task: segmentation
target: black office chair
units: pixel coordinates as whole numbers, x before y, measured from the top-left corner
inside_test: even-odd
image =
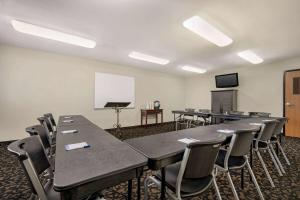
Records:
[[[51,125],[51,124],[50,120],[46,117],[38,117],[37,119],[44,128],[46,129],[47,133],[51,139],[50,140],[51,145],[54,146],[55,146],[56,140],[56,131],[54,131]]]
[[[249,112],[249,116],[254,117],[270,117],[271,115],[271,113],[261,112]]]
[[[51,178],[47,180],[45,184],[42,184],[40,177],[45,171],[53,178],[53,171],[49,162],[48,158],[45,153],[41,140],[39,136],[32,136],[12,143],[8,146],[8,150],[16,155],[19,159],[21,164],[24,169],[26,174],[30,181],[33,194],[32,193],[33,197],[37,197],[42,200],[56,200],[60,199],[60,194],[53,190],[53,179]]]
[[[287,118],[281,118],[276,120],[279,122],[275,127],[275,129],[273,135],[270,140],[270,141],[272,144],[276,144],[281,152],[287,164],[290,165],[290,162],[285,153],[281,145],[281,144],[282,130],[284,126],[287,121]]]
[[[229,147],[226,149],[220,149],[216,162],[216,177],[218,171],[225,172],[227,176],[231,188],[233,193],[236,200],[240,199],[239,198],[234,186],[229,170],[234,169],[241,169],[245,167],[247,167],[253,181],[255,185],[259,195],[261,199],[265,199],[264,198],[253,172],[249,163],[247,154],[249,153],[252,143],[254,137],[256,133],[255,131],[251,130],[240,130],[236,132],[235,132],[232,137],[230,141]]]
[[[54,169],[55,167],[55,155],[53,146],[51,144],[49,136],[46,131],[44,127],[41,125],[33,125],[35,126],[28,127],[25,129],[28,134],[29,132],[30,136],[33,136],[38,135],[40,138],[42,142],[42,144],[47,155],[52,168]]]
[[[165,178],[167,189],[167,194],[176,199],[180,200],[183,198],[189,198],[200,194],[204,192],[213,184],[217,193],[218,199],[222,199],[221,198],[215,178],[214,173],[214,164],[221,144],[226,138],[224,135],[220,134],[218,139],[214,141],[210,142],[197,142],[188,144],[184,152],[183,161],[170,165],[165,168]],[[151,182],[159,186],[160,186],[161,182],[161,175],[159,172],[156,176],[152,176],[148,177],[145,181],[145,200],[149,199],[148,198],[148,187]]]
[[[53,113],[47,113],[43,115],[45,116],[44,117],[48,118],[49,120],[53,131],[56,131],[56,123],[54,118],[52,114]]]
[[[272,145],[271,144],[270,140],[274,133],[275,128],[279,122],[276,120],[264,120],[261,129],[260,133],[258,134],[257,138],[254,139],[254,147],[253,149],[256,153],[260,161],[267,176],[272,187],[275,187],[274,183],[271,177],[263,159],[260,152],[261,150],[265,152],[267,150],[280,176],[284,176],[283,175],[282,173],[286,173],[282,166],[276,154]]]

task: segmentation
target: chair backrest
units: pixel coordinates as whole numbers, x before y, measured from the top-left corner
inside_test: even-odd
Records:
[[[229,155],[230,156],[243,156],[248,154],[250,150],[252,143],[252,142],[257,131],[255,130],[257,129],[246,129],[244,130],[239,130],[234,133],[231,139],[228,150],[226,155],[225,162],[229,163],[228,162]]]
[[[196,142],[188,144],[186,148],[183,160],[181,164],[181,169],[180,169],[182,177],[181,178],[193,179],[205,177],[211,175],[214,168],[214,164],[220,147],[222,143],[226,139],[225,135],[221,134],[220,133],[218,137],[215,141],[207,142]]]
[[[40,123],[45,128],[49,134],[50,135],[54,134],[54,131],[51,125],[50,120],[46,117],[38,117],[37,119]]]
[[[53,129],[54,131],[56,127],[56,123],[54,118],[52,114],[53,113],[47,113],[43,115],[45,116],[44,117],[48,118],[49,119]]]
[[[259,134],[258,139],[258,140],[263,141],[269,141],[274,133],[275,128],[279,122],[276,120],[270,120],[266,121],[267,120],[263,121],[263,125]]]
[[[40,181],[39,177],[43,172],[47,170],[49,174],[53,176],[51,167],[48,159],[46,155],[42,144],[39,136],[30,136],[32,137],[25,138],[21,140],[16,141],[12,143],[8,146],[8,150],[17,156],[21,164],[24,169],[26,174],[30,181],[33,193],[37,194],[40,199],[47,199],[44,188]]]
[[[271,115],[271,113],[261,112],[249,112],[249,116],[254,117],[270,117]]]
[[[28,127],[25,129],[31,136],[38,135],[40,137],[43,145],[46,150],[50,148],[51,146],[51,142],[49,141],[51,141],[50,137],[47,132],[45,128],[43,127],[45,126],[39,125],[35,125],[33,126]]]
[[[273,135],[274,133],[275,137],[276,135],[280,135],[283,128],[283,127],[287,121],[287,118],[284,117],[282,118],[277,119],[278,122],[275,127]]]

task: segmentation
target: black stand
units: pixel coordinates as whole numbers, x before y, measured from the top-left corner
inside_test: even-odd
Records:
[[[104,107],[106,108],[110,108],[114,109],[116,114],[117,114],[117,120],[116,124],[112,125],[114,126],[112,127],[116,129],[116,136],[119,136],[117,137],[122,138],[121,128],[121,124],[119,122],[119,115],[121,111],[121,109],[125,108],[129,105],[130,105],[131,102],[107,102]]]

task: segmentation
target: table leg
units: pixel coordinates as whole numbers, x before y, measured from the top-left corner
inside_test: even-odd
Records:
[[[161,171],[161,194],[160,198],[161,200],[165,200],[165,168],[162,168]]]
[[[251,144],[250,149],[250,164],[252,171],[253,169],[253,144]],[[250,177],[250,181],[252,181],[251,175]]]
[[[241,171],[241,188],[244,189],[244,168],[242,168]]]
[[[163,111],[161,111],[161,123],[163,123]]]
[[[143,124],[143,115],[141,111],[141,127]]]
[[[156,118],[156,125],[158,122],[158,114],[157,113],[155,114]]]
[[[137,199],[140,200],[141,198],[141,177],[139,177],[141,176],[137,177]]]
[[[174,130],[176,130],[176,116],[174,112]]]
[[[128,200],[131,200],[132,198],[132,180],[129,180],[128,183]]]
[[[146,112],[146,124],[147,126],[148,115]]]

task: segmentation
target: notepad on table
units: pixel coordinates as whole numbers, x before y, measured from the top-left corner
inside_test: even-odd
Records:
[[[66,134],[75,133],[79,132],[76,130],[65,130],[60,132],[63,134]]]
[[[66,119],[71,119],[73,117],[71,116],[66,116],[62,118]]]
[[[87,148],[91,146],[86,142],[82,142],[80,143],[69,144],[65,145],[65,150],[69,151],[70,150],[74,150],[76,149]]]
[[[217,131],[217,132],[224,133],[234,133],[234,130],[226,129],[220,129],[218,130]]]
[[[193,138],[184,138],[182,139],[176,140],[183,143],[188,144],[195,142],[197,142],[201,141]]]
[[[250,125],[262,126],[261,125],[263,124],[261,123],[250,123]]]
[[[75,120],[65,120],[62,122],[69,123],[70,123],[74,121]]]

